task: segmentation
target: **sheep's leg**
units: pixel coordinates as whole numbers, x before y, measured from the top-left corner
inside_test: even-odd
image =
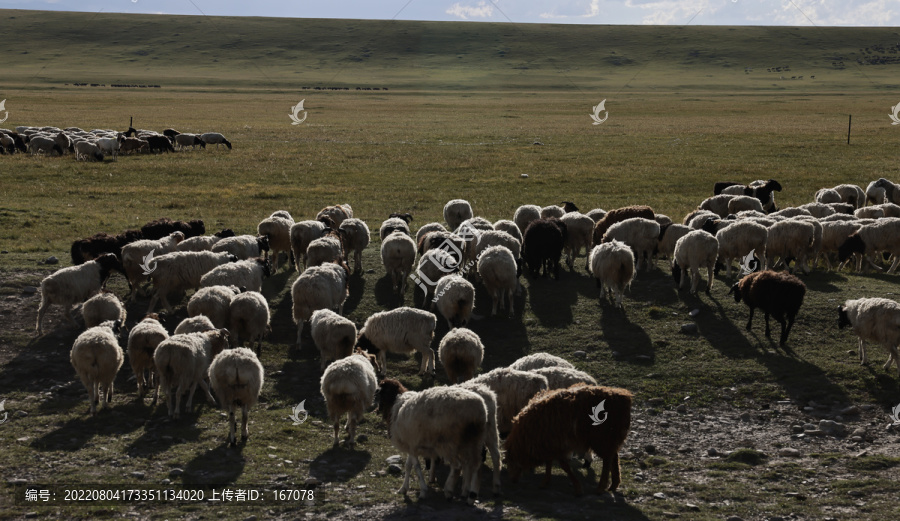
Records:
[[[400,489],[398,489],[398,493],[404,495],[408,492],[409,486],[409,482],[410,474],[412,467],[412,456],[408,455],[405,463],[404,470],[404,476],[402,484]]]
[[[216,402],[209,389],[209,387],[205,380],[206,379],[201,379],[199,383],[200,386],[205,393],[210,404],[211,405],[215,406]],[[192,389],[192,395],[195,388],[196,390],[196,384]]]
[[[751,331],[752,321],[755,309],[754,307],[750,307],[749,319],[748,320],[746,327],[747,332]]]
[[[42,321],[47,309],[49,306],[48,302],[42,300],[42,302],[39,308],[36,326],[36,330],[38,335],[42,335]]]
[[[450,466],[450,471],[445,484],[444,491],[445,498],[450,499],[453,497],[453,491],[455,487],[456,479],[457,475],[460,471],[460,468],[453,465]],[[467,483],[465,475],[463,476],[462,486],[464,489]],[[436,466],[433,461],[431,472],[433,473]]]
[[[346,441],[346,447],[353,449],[355,442],[355,436],[357,421],[357,417],[355,413],[352,412],[348,413],[348,418],[346,428],[348,435]]]
[[[111,404],[114,394],[114,382],[110,381],[108,384],[106,391],[106,401],[107,405]]]
[[[227,440],[227,444],[230,446],[236,446],[236,423],[234,406],[232,405],[230,406],[228,416],[229,432]]]
[[[609,489],[609,483],[612,466],[612,457],[608,454],[601,455],[602,461],[602,467],[600,479],[598,484],[597,493],[601,494],[605,492]],[[615,485],[618,485],[617,481]]]
[[[787,318],[786,325],[784,320],[781,321],[782,327],[782,331],[780,341],[780,345],[784,346],[791,329],[794,322],[795,318],[794,316],[788,316]]]
[[[895,256],[893,262],[891,266],[887,271],[888,274],[892,274],[895,273],[897,268],[900,263],[900,256]]]
[[[509,288],[507,298],[508,296],[508,312],[510,317],[514,316],[514,300],[513,302],[514,294],[514,289],[510,289]]]
[[[90,406],[90,413],[92,416],[96,414],[96,403],[98,392],[98,382],[91,382],[86,386],[88,390]]]
[[[545,472],[544,477],[540,485],[540,488],[546,488],[549,486],[552,470],[552,459],[546,462],[545,468]]]
[[[501,455],[499,449],[499,439],[488,439],[488,447],[491,457],[493,472],[492,487],[494,495],[500,495],[501,493],[500,475],[502,466],[501,459]]]
[[[413,466],[416,471],[419,482],[420,491],[419,496],[420,499],[424,499],[426,496],[428,486],[425,480],[420,463],[417,457],[411,455],[407,458],[413,458]]]
[[[564,458],[560,458],[560,467],[564,470],[571,480],[574,486],[576,496],[579,496],[583,494],[582,486],[580,482],[575,474],[572,470],[566,457],[562,457]]]
[[[243,403],[242,408],[242,425],[241,434],[242,432],[241,441],[246,442],[249,437],[248,421],[249,413],[249,406]]]
[[[680,271],[680,274],[679,289],[683,289],[687,279],[687,269],[683,266]]]
[[[726,260],[725,264],[726,268],[726,276],[730,281],[732,277],[732,259],[730,258]]]
[[[867,355],[863,339],[860,336],[858,343],[858,349],[860,361],[861,365],[868,365]]]
[[[301,346],[301,339],[303,328],[304,322],[303,320],[299,320],[297,326],[297,336],[296,345],[298,350],[300,350]]]
[[[765,330],[765,335],[770,338],[770,332],[769,315],[770,315],[768,311],[764,311],[765,325],[766,325]]]
[[[699,267],[695,266],[691,268],[691,291],[690,291],[692,295],[696,295],[699,287],[700,277]]]
[[[339,443],[340,417],[333,422],[333,447],[339,447]]]
[[[714,281],[714,264],[707,267],[708,283],[707,282],[706,294],[710,294]]]
[[[65,309],[64,318],[74,327],[77,329],[79,328],[71,313],[72,311],[72,307],[67,305],[66,304]]]
[[[174,419],[178,419],[180,417],[181,407],[181,398],[184,392],[186,391],[180,383],[176,388],[175,392],[174,401],[174,412],[171,404],[169,413]]]
[[[152,313],[159,298],[158,291],[153,294],[148,305],[147,314]],[[132,294],[132,301],[135,301],[135,297],[137,292],[137,288],[135,286],[135,290]]]
[[[491,316],[495,316],[497,314],[499,305],[499,292],[497,291],[493,291],[491,292],[492,300],[492,309]]]

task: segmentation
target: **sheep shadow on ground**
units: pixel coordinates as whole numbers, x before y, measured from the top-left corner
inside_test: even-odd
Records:
[[[343,434],[342,432],[341,447],[332,447],[317,456],[309,465],[309,474],[323,482],[347,482],[359,475],[364,470],[371,460],[371,455],[368,451],[357,448],[351,450],[343,446]]]
[[[573,276],[561,269],[559,280],[547,277],[528,278],[527,295],[531,310],[544,327],[568,327],[574,321],[572,308],[577,302],[579,287],[585,284],[585,277]]]
[[[290,290],[288,290],[286,296],[278,301],[273,298],[268,298],[270,313],[270,323],[271,331],[267,338],[268,343],[277,344],[287,344],[292,347],[296,340],[296,333],[297,329],[293,319],[292,300]]]
[[[610,350],[618,353],[615,359],[621,361],[632,360],[636,363],[653,363],[655,359],[655,347],[649,335],[641,326],[631,321],[628,316],[628,311],[616,307],[607,300],[603,300],[599,303],[602,310],[600,317],[600,327],[603,339],[608,345]]]
[[[88,412],[89,403],[85,400],[78,405],[79,412],[83,411],[84,415],[70,420],[33,441],[30,446],[36,450],[61,451],[76,451],[83,448],[96,436],[105,436],[118,437],[136,431],[143,423],[143,419],[139,422],[117,410],[99,410],[96,416],[90,416]]]
[[[348,316],[357,309],[361,302],[367,285],[367,282],[362,273],[353,273],[348,282],[348,296],[344,303],[343,311],[345,316]]]
[[[145,429],[142,434],[128,445],[125,450],[128,455],[134,457],[148,457],[165,452],[175,445],[188,441],[195,442],[200,439],[201,430],[196,426],[201,413],[184,414],[177,420],[168,420],[164,410],[161,416],[143,424]]]
[[[399,295],[394,291],[392,278],[388,273],[377,280],[374,286],[374,294],[376,303],[381,307],[385,309],[392,309],[404,306],[414,306],[414,302],[406,303],[406,294],[414,290],[416,286],[411,279],[406,281],[406,290],[403,295]]]
[[[182,485],[216,485],[231,484],[237,481],[243,471],[247,461],[242,453],[243,443],[238,443],[237,447],[233,448],[228,447],[223,435],[221,445],[213,449],[204,452],[188,462],[181,477]]]

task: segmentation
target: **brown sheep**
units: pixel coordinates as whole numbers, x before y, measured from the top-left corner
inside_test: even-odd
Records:
[[[601,219],[596,224],[593,230],[592,241],[592,247],[601,244],[604,235],[610,226],[616,223],[635,217],[639,217],[654,220],[655,216],[653,209],[648,206],[635,205],[616,209],[610,211]]]
[[[805,296],[806,286],[800,279],[789,273],[766,270],[750,273],[732,286],[729,295],[733,293],[736,302],[744,301],[750,309],[750,315],[746,327],[747,331],[751,330],[752,320],[755,308],[759,307],[764,313],[766,324],[765,335],[770,337],[769,317],[770,313],[781,325],[780,345],[784,346],[793,323]]]
[[[514,419],[512,429],[505,443],[508,467],[511,479],[515,482],[524,470],[545,464],[546,470],[542,487],[549,484],[553,460],[558,460],[561,467],[572,481],[577,496],[582,494],[582,486],[570,467],[568,460],[571,453],[583,454],[590,449],[604,460],[597,492],[615,491],[621,482],[618,452],[623,446],[630,429],[632,400],[632,394],[624,389],[599,386],[578,385],[569,388],[547,391],[537,394]],[[601,423],[597,424],[593,417],[598,417]]]

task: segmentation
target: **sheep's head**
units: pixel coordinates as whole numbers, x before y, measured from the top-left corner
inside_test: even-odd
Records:
[[[326,215],[323,215],[319,217],[318,216],[316,220],[324,224],[328,228],[335,228],[335,224],[333,220],[330,216]]]
[[[185,234],[180,231],[176,231],[169,235],[172,237],[176,244],[179,243],[185,239]]]
[[[227,253],[227,259],[229,263],[233,263],[238,261],[239,259],[234,255],[229,253],[228,255]]]
[[[124,269],[118,257],[113,253],[104,253],[93,260],[100,266],[101,272],[101,281],[105,281],[113,270],[117,271],[124,274]]]
[[[362,356],[372,365],[373,369],[377,374],[381,374],[382,370],[379,366],[376,355],[371,354],[364,350],[357,346],[353,352],[354,355]]]
[[[709,233],[715,236],[717,231],[717,227],[721,220],[713,217],[708,217],[700,229]]]
[[[266,252],[266,257],[270,250],[269,239],[268,235],[261,235],[257,237],[257,244],[260,252]]]
[[[407,213],[394,213],[390,214],[389,218],[398,218],[406,222],[407,224],[413,220],[413,216],[411,214]]]
[[[574,212],[578,212],[579,210],[577,206],[572,202],[568,201],[564,201],[560,203],[566,213]]]
[[[356,342],[356,347],[369,353],[375,355],[379,355],[380,349],[372,343],[370,339],[366,336],[364,332],[360,332]]]
[[[271,276],[272,272],[272,266],[270,261],[266,258],[261,257],[256,259],[255,259],[258,265],[260,265],[262,269],[264,278]]]
[[[198,236],[202,235],[206,233],[205,225],[202,219],[197,219],[188,221],[188,225],[192,236]]]
[[[857,232],[851,234],[845,242],[838,247],[838,257],[840,262],[844,262],[851,257],[853,253],[865,253],[865,244],[864,242]]]
[[[231,336],[228,330],[223,328],[224,329],[216,329],[204,332],[209,338],[211,347],[210,360],[211,360],[225,349],[231,345]]]
[[[380,382],[379,387],[376,393],[376,400],[378,403],[378,412],[389,425],[391,421],[391,412],[393,407],[396,402],[398,396],[408,391],[397,379],[385,379]]]
[[[221,238],[233,237],[236,235],[234,231],[232,229],[226,228],[214,234],[214,236]]]
[[[843,305],[838,305],[838,326],[840,330],[848,326],[852,326],[848,316],[846,307]]]
[[[734,294],[735,302],[740,303],[741,301],[741,292],[740,288],[741,280],[732,285],[729,291],[728,295]]]
[[[160,318],[158,313],[148,313],[143,317],[142,321],[151,320],[158,322]]]

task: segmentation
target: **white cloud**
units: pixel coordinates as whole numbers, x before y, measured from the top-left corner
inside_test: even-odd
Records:
[[[558,10],[556,7],[551,11],[541,13],[539,16],[544,19],[557,19],[580,18],[594,18],[599,16],[600,12],[600,0],[590,0],[585,10],[584,2],[577,2],[577,11],[582,11],[582,14],[558,14]]]
[[[642,23],[652,25],[685,25],[696,16],[705,11],[707,15],[719,9],[711,9],[709,0],[626,0],[625,5],[629,8],[642,10],[648,13],[642,17]]]
[[[477,6],[465,5],[465,6],[458,2],[449,7],[445,12],[451,15],[456,16],[464,20],[472,18],[490,18],[493,14],[493,6],[489,5],[484,1],[480,1]]]

